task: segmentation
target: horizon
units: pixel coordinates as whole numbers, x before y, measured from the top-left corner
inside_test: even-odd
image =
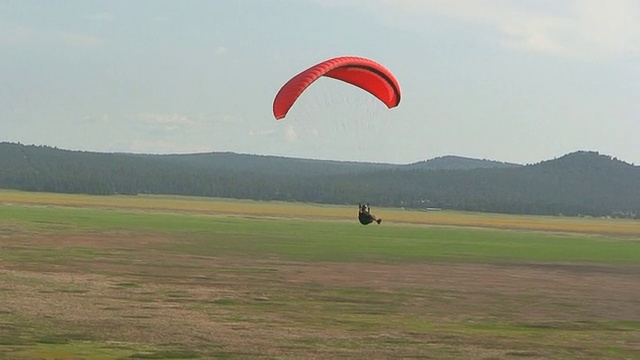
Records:
[[[342,160],[299,157],[282,155],[264,154],[246,153],[231,151],[214,151],[196,152],[174,153],[155,153],[133,152],[111,151],[103,151],[83,150],[63,148],[56,146],[41,144],[29,144],[18,142],[14,142],[0,141],[0,144],[7,144],[40,147],[47,147],[63,151],[82,152],[105,154],[143,155],[158,156],[202,155],[213,154],[229,154],[249,156],[271,157],[300,160],[307,160],[352,163],[367,163],[383,165],[410,165],[442,158],[453,157],[469,160],[489,161],[522,166],[535,165],[543,162],[555,160],[570,155],[578,153],[594,153],[601,156],[606,156],[632,166],[640,168],[640,164],[636,165],[636,163],[608,154],[595,150],[580,149],[559,155],[529,163],[518,163],[494,159],[452,154],[439,155],[432,157],[407,163],[378,162],[372,161],[364,161]]]
[[[17,1],[0,3],[0,121],[0,141],[43,144],[81,151],[151,153],[230,152],[328,160],[388,163],[410,163],[447,154],[525,164],[582,149],[592,149],[640,164],[640,43],[640,1],[563,0],[538,2],[473,0],[446,1],[440,0],[305,0],[165,1],[108,2],[93,0],[73,0],[64,2]],[[402,93],[400,105],[390,110],[365,91],[325,77],[310,85],[283,120],[275,120],[271,108],[276,93],[287,80],[316,63],[341,55],[363,56],[384,65],[398,79]]]

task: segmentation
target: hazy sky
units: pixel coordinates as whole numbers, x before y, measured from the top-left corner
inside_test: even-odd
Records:
[[[326,159],[407,163],[445,155],[455,155],[532,164],[578,150],[595,150],[629,162],[640,163],[640,0],[292,0],[68,1],[0,0],[0,140],[94,151],[173,153],[220,151]],[[334,80],[322,79],[306,92],[283,121],[274,120],[271,103],[278,89],[292,76],[319,61],[339,55],[359,55],[381,62],[397,76],[404,94],[399,107],[389,110],[366,93]]]

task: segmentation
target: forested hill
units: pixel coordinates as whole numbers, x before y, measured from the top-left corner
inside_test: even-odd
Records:
[[[114,194],[167,194],[344,204],[367,202],[381,206],[400,206],[412,208],[440,208],[511,213],[552,214],[635,217],[640,213],[640,167],[594,152],[576,152],[551,160],[526,166],[493,161],[447,156],[407,165],[328,161],[226,153],[214,153],[179,155],[150,155],[72,151],[43,146],[28,146],[11,143],[0,143],[0,187],[24,190],[107,195]]]
[[[481,168],[505,168],[518,167],[522,165],[495,161],[492,160],[467,158],[458,156],[443,156],[432,159],[411,164],[404,166],[408,169],[420,169],[443,170],[465,170]]]

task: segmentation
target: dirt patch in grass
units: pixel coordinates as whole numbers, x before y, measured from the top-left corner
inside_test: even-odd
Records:
[[[416,307],[425,306],[434,311],[450,312],[452,308],[463,309],[462,314],[470,319],[476,317],[483,317],[499,308],[502,317],[511,321],[578,321],[586,319],[601,321],[621,321],[629,319],[640,320],[640,282],[638,276],[640,269],[636,267],[590,266],[564,266],[536,264],[528,265],[442,264],[405,264],[401,265],[359,264],[291,264],[282,268],[281,273],[290,283],[317,284],[327,287],[352,288],[366,288],[386,292],[402,292],[409,295],[410,300]]]
[[[434,263],[391,264],[379,263],[330,263],[200,256],[163,252],[162,247],[173,240],[160,237],[130,237],[114,234],[39,237],[33,233],[26,237],[2,238],[0,251],[67,248],[99,249],[105,252],[88,260],[62,262],[10,261],[0,262],[0,339],[14,339],[0,345],[0,355],[37,347],[87,341],[138,344],[155,350],[138,353],[141,357],[183,353],[195,358],[357,358],[520,359],[571,358],[595,359],[640,357],[640,285],[637,267],[578,264],[508,264],[502,265]]]
[[[5,236],[0,243],[0,247],[10,247],[14,246],[29,247],[35,247],[39,246],[47,248],[68,248],[72,247],[79,248],[104,249],[113,250],[124,249],[133,250],[152,249],[170,243],[172,240],[159,236],[148,236],[132,235],[132,233],[125,231],[106,231],[94,234],[90,233],[86,234],[48,234],[45,236],[38,236],[37,234],[22,232],[18,229],[4,225],[2,228],[7,230],[10,235]]]

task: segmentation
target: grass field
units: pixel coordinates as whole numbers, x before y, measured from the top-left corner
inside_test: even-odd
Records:
[[[381,225],[360,226],[353,207],[160,196],[107,197],[0,191],[0,359],[208,359],[223,358],[306,359],[418,358],[449,359],[640,359],[640,221],[503,215],[450,212],[415,212],[398,209],[372,209],[385,220]]]

